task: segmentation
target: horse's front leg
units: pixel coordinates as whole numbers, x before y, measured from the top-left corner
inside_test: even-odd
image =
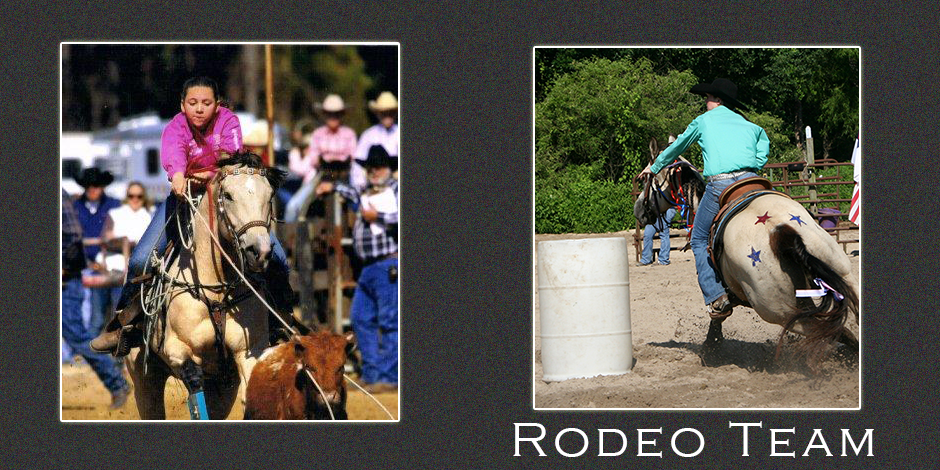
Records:
[[[241,351],[235,354],[235,360],[241,380],[240,379],[237,395],[240,402],[244,405],[246,398],[246,387],[254,367],[256,365],[260,351],[255,352]]]
[[[203,373],[202,368],[191,358],[184,361],[180,368],[180,377],[190,394],[188,400],[188,407],[192,419],[201,420],[206,420],[210,419],[204,389]]]
[[[722,323],[724,318],[719,319],[711,319],[706,338],[702,346],[701,353],[701,360],[703,366],[715,365],[719,354],[720,347],[724,339],[722,331]]]
[[[195,358],[193,351],[187,344],[170,334],[165,341],[164,350],[168,363],[176,375],[181,379],[189,393],[187,402],[190,413],[192,419],[206,420],[210,419],[204,389],[204,380],[202,368]]]
[[[166,420],[164,399],[166,382],[170,373],[154,354],[146,355],[142,348],[134,348],[124,360],[129,374],[134,384],[135,399],[140,418],[146,420]]]

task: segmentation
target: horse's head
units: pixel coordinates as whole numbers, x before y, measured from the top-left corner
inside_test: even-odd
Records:
[[[703,177],[691,163],[680,155],[674,163],[666,166],[656,174],[646,178],[643,182],[643,189],[635,202],[634,214],[640,225],[654,224],[658,217],[671,207],[679,205],[687,205],[695,212],[704,192],[705,184]],[[655,138],[650,141],[651,164],[661,151]],[[675,136],[670,136],[670,143],[675,141]]]
[[[634,214],[641,227],[653,223],[671,207],[675,205],[669,198],[669,178],[670,172],[666,167],[657,173],[643,179],[643,188],[634,205]],[[652,137],[649,147],[651,156],[650,165],[661,152],[657,140]]]
[[[215,204],[217,210],[221,236],[238,249],[248,268],[257,273],[265,269],[271,252],[270,233],[274,216],[273,207],[273,196],[284,175],[281,170],[264,166],[259,156],[251,153],[239,153],[218,162],[219,171],[214,182]]]

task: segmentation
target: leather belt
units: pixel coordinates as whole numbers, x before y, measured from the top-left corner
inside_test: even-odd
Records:
[[[363,262],[363,266],[367,266],[378,262],[390,259],[394,259],[398,257],[396,252],[376,257],[367,258]]]
[[[747,173],[757,173],[757,170],[749,168],[745,168],[734,172],[717,174],[707,177],[707,181],[711,182],[723,180],[741,176]]]

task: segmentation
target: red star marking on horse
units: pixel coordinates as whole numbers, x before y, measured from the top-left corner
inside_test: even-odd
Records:
[[[765,210],[765,214],[757,217],[757,222],[755,222],[755,225],[759,223],[764,224],[766,224],[766,221],[770,218],[771,218]]]

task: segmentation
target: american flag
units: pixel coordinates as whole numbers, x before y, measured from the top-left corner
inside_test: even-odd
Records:
[[[857,137],[855,143],[851,160],[854,166],[854,179],[855,183],[849,213],[849,220],[855,224],[860,226],[861,214],[861,198],[860,191],[861,169],[860,161],[861,157],[860,150],[860,142]]]

